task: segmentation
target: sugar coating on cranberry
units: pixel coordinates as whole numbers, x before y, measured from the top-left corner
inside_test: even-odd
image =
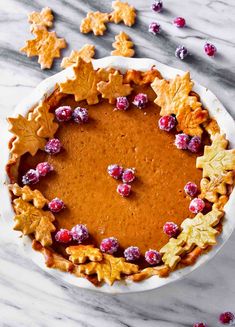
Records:
[[[114,109],[118,110],[123,111],[127,110],[129,106],[129,102],[127,98],[128,97],[117,97],[116,102],[116,108]]]
[[[162,259],[162,258],[161,254],[157,251],[152,249],[149,249],[149,250],[145,252],[145,260],[151,265],[155,265],[160,263]]]
[[[148,98],[147,94],[142,93],[138,93],[140,94],[137,94],[134,98],[133,104],[140,109],[141,109],[145,108],[148,102]]]
[[[131,246],[127,248],[126,248],[124,252],[124,256],[127,261],[135,261],[139,259],[141,254],[139,248],[135,246]]]
[[[212,57],[216,54],[217,50],[217,48],[212,43],[206,42],[206,44],[204,46],[204,50],[207,55],[211,57]]]
[[[189,53],[186,47],[182,45],[180,45],[176,48],[175,52],[175,56],[180,59],[183,60],[187,57]]]
[[[148,31],[154,35],[156,35],[160,33],[161,29],[160,23],[159,25],[157,22],[153,22],[149,24],[149,26]]]
[[[81,243],[86,240],[89,236],[89,232],[87,226],[83,224],[78,224],[72,228],[71,231],[72,236],[73,240],[78,241],[76,242]]]
[[[65,208],[64,202],[60,199],[56,197],[57,198],[55,198],[48,203],[48,206],[49,210],[53,212],[53,213],[57,213],[61,211],[61,210]]]
[[[45,152],[47,152],[47,153],[52,155],[57,154],[60,152],[62,147],[61,143],[59,139],[53,138],[55,139],[51,139],[46,143],[45,148]]]
[[[55,110],[55,114],[58,121],[61,122],[65,122],[71,120],[73,111],[72,110],[70,106],[62,106],[60,107]]]
[[[161,0],[159,1],[156,0],[156,2],[155,0],[151,7],[153,11],[158,12],[158,13],[162,11],[163,7],[163,2]]]
[[[47,175],[49,173],[54,170],[53,166],[50,163],[46,162],[43,162],[39,163],[36,167],[37,173],[38,171],[40,178],[41,176],[43,177]]]
[[[189,150],[194,153],[196,153],[200,151],[201,147],[201,138],[199,136],[195,136],[193,137],[192,137],[188,144],[188,150]]]
[[[190,137],[186,134],[182,133],[180,134],[176,134],[175,137],[175,141],[174,143],[178,149],[185,150],[188,148],[188,144],[190,140]]]
[[[207,324],[206,324],[202,322],[197,322],[199,323],[196,323],[192,326],[195,327],[207,327]]]
[[[174,116],[170,115],[166,115],[166,116],[161,117],[158,122],[158,125],[160,129],[168,132],[174,128],[176,124],[176,120]]]
[[[221,313],[219,317],[219,320],[222,324],[227,325],[225,324],[230,325],[234,325],[235,323],[235,315],[231,312],[223,312],[225,313]]]
[[[119,184],[117,187],[117,193],[121,195],[123,197],[128,197],[130,195],[131,189],[131,185],[123,183],[124,184]]]
[[[178,235],[179,231],[179,226],[173,222],[166,222],[163,227],[163,229],[164,233],[168,235],[170,237],[174,237]]]
[[[185,193],[191,197],[194,197],[198,192],[198,188],[196,184],[192,182],[188,182],[184,187],[184,189]]]
[[[196,214],[200,212],[204,209],[205,205],[205,203],[202,199],[198,198],[196,198],[192,200],[189,205],[189,209],[192,213]]]
[[[102,240],[100,246],[100,250],[105,253],[113,254],[113,253],[117,252],[118,248],[119,248],[119,244],[118,240],[114,237],[110,237]]]
[[[108,174],[115,179],[120,179],[123,173],[123,167],[117,164],[111,164],[113,165],[109,165],[107,169]]]
[[[130,182],[134,181],[135,177],[135,169],[133,168],[127,168],[129,169],[125,169],[122,175],[122,179],[123,183],[132,183]]]
[[[86,123],[87,123],[89,118],[88,115],[88,110],[85,108],[78,107],[76,108],[75,108],[73,112],[72,117],[74,121],[75,122],[79,124]]]
[[[22,178],[22,183],[25,185],[35,184],[39,182],[39,176],[40,178],[38,171],[33,169],[30,169],[30,170],[26,172],[26,173]]]
[[[60,229],[55,235],[55,239],[57,242],[66,243],[70,242],[72,239],[72,235],[70,231],[66,229]]]
[[[182,17],[176,17],[173,21],[173,23],[176,27],[181,28],[183,28],[185,26],[186,22],[184,18]]]

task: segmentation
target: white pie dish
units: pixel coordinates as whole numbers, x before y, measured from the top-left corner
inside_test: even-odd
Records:
[[[64,273],[57,270],[47,268],[44,262],[44,258],[42,254],[33,250],[31,246],[31,241],[29,237],[24,237],[19,240],[19,244],[23,245],[27,256],[31,258],[41,268],[55,277],[63,280],[72,285],[88,289],[109,293],[126,293],[143,291],[157,288],[175,281],[185,276],[212,258],[221,248],[229,238],[235,226],[235,219],[233,219],[233,213],[235,206],[235,189],[234,189],[228,202],[225,207],[225,218],[223,222],[223,232],[218,238],[218,243],[212,250],[200,257],[194,265],[172,272],[168,278],[161,278],[154,276],[141,282],[134,282],[130,281],[124,282],[115,282],[113,286],[105,284],[100,287],[96,287],[88,281],[68,273]],[[193,90],[197,92],[200,96],[203,104],[209,111],[210,115],[216,119],[222,132],[225,133],[231,147],[235,148],[235,123],[232,117],[228,113],[221,103],[212,92],[195,82]],[[184,72],[165,65],[155,60],[147,59],[140,59],[117,57],[108,57],[92,61],[95,68],[113,67],[120,70],[133,69],[145,71],[149,69],[154,65],[160,71],[164,78],[172,78],[177,74],[183,74]],[[11,201],[7,186],[8,181],[5,172],[5,166],[9,158],[9,152],[7,144],[12,136],[7,130],[7,125],[3,133],[2,142],[2,156],[0,166],[1,171],[0,174],[1,182],[0,186],[1,208],[0,208],[2,216],[9,229],[13,227],[13,220],[14,212],[11,205]],[[24,115],[45,96],[49,96],[53,91],[56,84],[63,81],[68,77],[71,77],[73,73],[72,68],[69,68],[41,82],[29,96],[16,107],[15,111],[15,115],[20,114]],[[15,232],[16,239],[20,233]]]

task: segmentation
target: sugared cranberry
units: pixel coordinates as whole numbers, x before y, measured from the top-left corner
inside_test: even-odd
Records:
[[[134,261],[139,259],[141,254],[140,253],[140,249],[138,247],[134,246],[129,246],[131,247],[126,248],[124,252],[124,256],[127,261]]]
[[[89,118],[88,115],[88,110],[85,108],[78,107],[76,108],[75,108],[73,112],[72,117],[74,121],[75,122],[79,124],[86,123],[87,123]]]
[[[151,7],[153,11],[158,12],[158,13],[162,11],[163,7],[163,5],[162,1],[158,1],[156,0],[152,5],[152,7]]]
[[[58,121],[60,122],[64,122],[68,121],[72,118],[72,114],[73,112],[70,106],[62,106],[60,107],[55,110],[55,114]]]
[[[179,228],[178,225],[173,222],[166,222],[163,227],[163,229],[164,233],[168,235],[169,237],[173,237],[177,236],[179,232]]]
[[[158,125],[160,129],[168,132],[174,128],[176,124],[176,120],[174,116],[168,115],[161,117],[158,122]]]
[[[129,169],[125,169],[122,175],[122,179],[123,183],[131,183],[135,178],[135,169],[131,168],[127,168]]]
[[[190,203],[189,208],[189,209],[192,213],[196,214],[200,212],[204,209],[205,205],[205,203],[202,199],[198,198],[193,199]]]
[[[117,192],[123,197],[128,197],[130,195],[131,189],[131,185],[123,183],[124,184],[119,184],[117,187]]]
[[[200,323],[196,323],[192,326],[195,327],[207,327],[207,324],[206,324],[202,322],[198,322]]]
[[[49,202],[48,205],[49,210],[55,213],[57,213],[61,211],[63,209],[64,209],[65,206],[63,201],[62,200],[58,198],[55,198]]]
[[[129,102],[127,98],[128,97],[118,97],[116,100],[116,108],[114,109],[118,110],[123,111],[127,110],[129,106]]]
[[[196,153],[200,151],[201,145],[201,138],[198,136],[194,136],[194,138],[193,136],[189,142],[188,146],[188,150],[189,150],[194,153]]]
[[[222,324],[233,325],[234,325],[235,321],[235,315],[231,312],[225,312],[221,314],[220,313],[219,320]]]
[[[73,240],[78,241],[76,242],[81,243],[86,240],[89,236],[88,228],[83,224],[78,224],[72,228],[71,231],[72,236]]]
[[[148,31],[154,35],[156,35],[160,33],[161,29],[160,24],[156,23],[158,22],[153,22],[151,23],[150,24],[148,30]]]
[[[54,170],[53,166],[50,163],[46,162],[43,162],[39,163],[36,167],[36,169],[39,174],[39,176],[45,177],[43,176],[45,176],[50,172]]]
[[[62,146],[60,140],[55,138],[54,139],[50,139],[45,146],[45,152],[47,152],[47,153],[52,155],[54,154],[58,154],[61,150]]]
[[[188,144],[190,140],[189,136],[186,134],[182,133],[180,134],[176,134],[175,137],[175,141],[174,143],[178,149],[185,150],[188,148]]]
[[[158,251],[151,249],[145,252],[145,260],[151,265],[155,265],[160,263],[162,259],[161,255]]]
[[[198,188],[196,184],[192,182],[188,182],[184,187],[184,189],[185,193],[191,197],[194,197],[198,192]]]
[[[146,108],[145,107],[148,102],[148,99],[147,94],[141,93],[140,93],[136,95],[134,99],[133,104],[139,108],[140,109]]]
[[[107,169],[109,175],[114,178],[117,179],[121,178],[123,171],[123,167],[119,166],[121,165],[115,164],[111,164],[113,165],[109,165]]]
[[[119,247],[119,243],[117,239],[113,237],[108,237],[110,238],[106,238],[101,241],[100,248],[101,251],[107,253],[111,254],[115,253],[118,249]]]
[[[182,17],[176,17],[173,21],[173,23],[176,27],[181,28],[185,26],[186,22],[184,18]]]
[[[55,239],[57,242],[66,243],[70,242],[72,239],[72,235],[70,231],[66,229],[60,229],[55,235]]]
[[[216,54],[217,50],[215,46],[216,45],[214,45],[211,43],[207,42],[204,46],[204,50],[207,55],[211,57],[212,57]]]
[[[183,60],[187,57],[189,53],[186,47],[182,45],[180,45],[176,48],[175,52],[175,56],[180,59]]]
[[[37,170],[31,169],[22,177],[22,183],[25,185],[31,184],[35,184],[39,182],[39,174]]]

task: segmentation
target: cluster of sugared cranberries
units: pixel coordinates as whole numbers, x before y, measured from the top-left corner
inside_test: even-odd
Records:
[[[162,259],[162,258],[161,254],[157,251],[152,249],[149,249],[149,250],[145,252],[145,260],[151,265],[156,265],[160,263]]]
[[[156,0],[155,0],[151,7],[153,11],[158,13],[162,11],[163,7],[163,4],[161,0],[160,1]]]
[[[129,102],[127,98],[128,97],[117,97],[116,101],[116,105],[115,110],[118,110],[123,111],[127,110],[129,106]]]
[[[70,106],[64,106],[57,108],[55,111],[55,115],[58,121],[61,122],[66,122],[71,120],[72,118],[73,120],[73,121],[79,124],[86,123],[88,120],[88,113],[87,109],[79,107],[78,107],[73,110],[72,109]]]
[[[127,261],[135,261],[139,259],[141,254],[139,248],[135,246],[131,246],[127,248],[126,248],[124,252],[124,256]]]
[[[174,128],[176,124],[176,118],[174,116],[170,115],[167,115],[163,116],[159,119],[158,124],[158,125],[160,129],[168,132]]]
[[[134,99],[132,103],[138,108],[141,109],[145,108],[148,102],[148,98],[147,94],[143,93],[140,93],[138,94],[134,97]]]
[[[107,169],[108,174],[115,179],[122,179],[122,181],[123,183],[118,185],[117,188],[117,193],[124,197],[128,197],[130,195],[131,189],[131,185],[127,184],[133,182],[135,178],[135,169],[133,168],[128,168],[124,170],[123,167],[117,164],[111,164],[113,165],[109,165]]]
[[[153,22],[149,24],[149,26],[148,30],[151,34],[156,35],[160,33],[161,29],[160,23],[159,25],[157,22]]]
[[[196,184],[192,182],[188,182],[184,187],[184,189],[185,193],[191,197],[194,197],[198,192],[198,188]]]
[[[201,138],[198,136],[193,136],[191,139],[190,136],[184,133],[180,133],[182,134],[176,134],[175,137],[175,144],[178,149],[185,150],[187,149],[192,152],[195,153],[199,152],[201,148]]]
[[[192,199],[189,205],[189,209],[192,213],[196,214],[202,211],[205,207],[205,203],[202,199],[198,198],[194,198],[193,201]]]
[[[187,48],[183,45],[179,45],[176,49],[175,52],[175,56],[180,59],[183,60],[187,57],[189,53]]]
[[[163,229],[164,233],[170,237],[176,237],[179,233],[179,226],[173,222],[166,222],[163,227]]]
[[[53,155],[57,154],[61,151],[62,147],[62,145],[59,139],[55,138],[52,139],[51,139],[46,143],[45,148],[45,152],[46,152],[51,155]]]
[[[219,322],[224,325],[229,325],[231,326],[235,324],[235,315],[231,312],[223,312],[225,313],[221,313],[219,317]],[[193,327],[207,327],[208,325],[206,323],[202,322],[198,322],[193,325]]]
[[[57,198],[55,198],[48,203],[48,207],[51,212],[56,213],[60,212],[61,210],[65,208],[64,202],[60,199],[56,197]]]
[[[39,163],[36,167],[36,169],[32,169],[28,170],[24,176],[22,178],[22,183],[25,185],[32,185],[38,183],[40,179],[40,177],[44,177],[45,176],[50,172],[54,170],[53,166],[47,162],[41,162],[43,163]]]
[[[105,253],[112,254],[116,252],[117,252],[118,248],[119,248],[119,244],[118,240],[114,237],[110,237],[102,240],[100,246],[100,250]]]
[[[86,240],[89,236],[89,234],[88,230],[86,226],[82,224],[78,224],[71,229],[71,231],[67,229],[61,229],[56,233],[55,238],[56,241],[62,243],[67,243],[73,240],[74,241],[78,242],[79,244]]]
[[[175,19],[174,17],[173,23],[176,27],[181,28],[183,28],[186,24],[186,22],[184,18],[182,17],[176,17]]]

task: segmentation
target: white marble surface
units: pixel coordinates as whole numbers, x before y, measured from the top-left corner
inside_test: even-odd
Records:
[[[70,46],[64,53],[79,47],[88,42],[93,42],[97,48],[97,58],[109,55],[114,35],[122,29],[129,33],[136,45],[136,57],[150,57],[178,68],[191,71],[193,78],[211,89],[220,99],[235,118],[234,100],[235,64],[234,24],[235,4],[233,0],[216,1],[210,0],[164,0],[165,10],[160,14],[153,13],[150,9],[151,1],[131,0],[138,10],[138,22],[135,28],[128,28],[121,25],[110,25],[107,33],[102,37],[79,34],[79,26],[81,19],[88,10],[110,10],[110,1],[57,0],[46,1],[40,0],[0,0],[0,120],[0,130],[6,128],[5,118],[12,114],[15,105],[22,99],[43,79],[60,70],[58,60],[51,71],[41,71],[35,60],[27,58],[18,51],[29,36],[26,14],[32,10],[37,10],[47,5],[56,12],[55,28],[59,36],[66,38]],[[206,320],[209,326],[219,326],[216,319],[222,310],[235,311],[235,254],[235,233],[218,255],[210,262],[183,280],[158,290],[145,293],[114,296],[100,294],[69,287],[43,272],[26,258],[17,245],[15,233],[1,224],[0,243],[0,326],[90,326],[134,326],[156,326],[163,327],[192,326],[195,321]],[[183,62],[174,57],[175,46],[182,43],[187,46],[192,55]],[[203,52],[203,44],[208,39],[218,47],[218,55],[213,59],[206,57]],[[147,34],[147,25],[155,19],[162,25],[162,34],[157,37]],[[171,19],[179,14],[187,19],[187,28],[179,30],[172,26]]]

